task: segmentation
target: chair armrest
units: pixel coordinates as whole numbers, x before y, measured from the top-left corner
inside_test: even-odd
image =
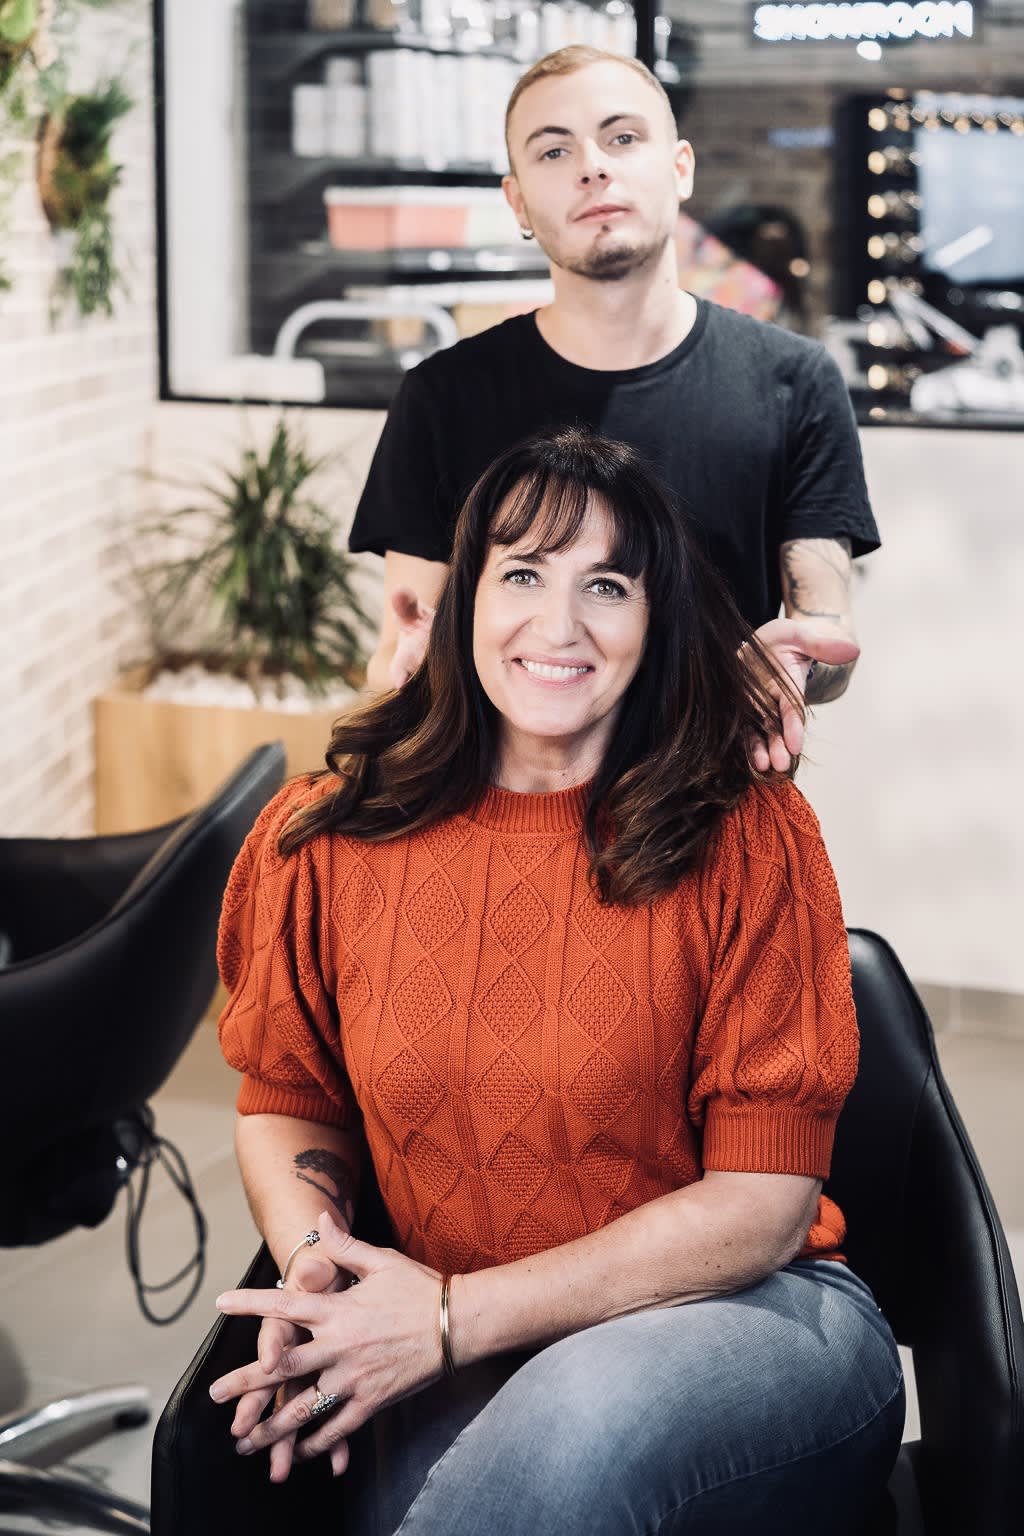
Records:
[[[259,1318],[221,1317],[214,1325],[166,1404],[155,1431],[152,1462],[151,1536],[223,1536],[226,1531],[244,1532],[246,1536],[280,1536],[283,1531],[324,1528],[333,1482],[326,1457],[296,1467],[283,1485],[269,1484],[267,1455],[238,1456],[229,1431],[235,1405],[213,1403],[208,1390],[215,1379],[256,1359]],[[264,1244],[239,1284],[239,1288],[272,1288],[279,1274]],[[308,1517],[309,1526],[297,1526],[294,1521]]]
[[[0,838],[0,929],[10,936],[14,962],[29,959],[56,948],[83,933],[104,917],[141,869],[174,830],[177,822],[133,834],[76,839],[48,838]]]

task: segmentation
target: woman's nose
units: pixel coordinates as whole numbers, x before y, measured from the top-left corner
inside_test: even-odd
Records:
[[[572,595],[548,592],[535,617],[533,628],[538,640],[553,648],[561,648],[572,644],[578,639],[580,626]]]

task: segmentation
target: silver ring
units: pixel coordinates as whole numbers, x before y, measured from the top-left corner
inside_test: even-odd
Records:
[[[333,1393],[324,1394],[318,1384],[314,1384],[316,1400],[310,1411],[312,1417],[319,1417],[331,1411],[338,1404],[338,1395]]]

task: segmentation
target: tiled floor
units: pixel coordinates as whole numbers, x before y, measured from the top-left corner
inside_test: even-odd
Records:
[[[5,1252],[0,1260],[0,1414],[69,1391],[122,1381],[143,1382],[160,1406],[214,1318],[213,1298],[241,1275],[258,1242],[235,1173],[232,1148],[234,1075],[220,1060],[213,1028],[204,1025],[156,1103],[158,1127],[185,1152],[209,1225],[207,1277],[197,1300],[183,1318],[168,1328],[154,1328],[140,1317],[124,1259],[123,1204],[96,1232],[78,1231],[40,1249]],[[1024,1093],[1024,1040],[955,1034],[939,1036],[941,1059],[1007,1228],[1018,1274],[1024,1280],[1024,1137],[1020,1116]],[[113,1434],[74,1455],[73,1464],[92,1478],[147,1503],[151,1428]],[[145,1278],[157,1280],[176,1270],[191,1251],[191,1226],[182,1201],[167,1185],[154,1186],[141,1232]],[[913,1413],[907,1433],[917,1433]]]

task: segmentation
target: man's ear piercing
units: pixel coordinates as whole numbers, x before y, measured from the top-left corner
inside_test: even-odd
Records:
[[[531,229],[521,226],[520,229],[521,237],[524,241],[528,241],[534,239],[534,233]]]

